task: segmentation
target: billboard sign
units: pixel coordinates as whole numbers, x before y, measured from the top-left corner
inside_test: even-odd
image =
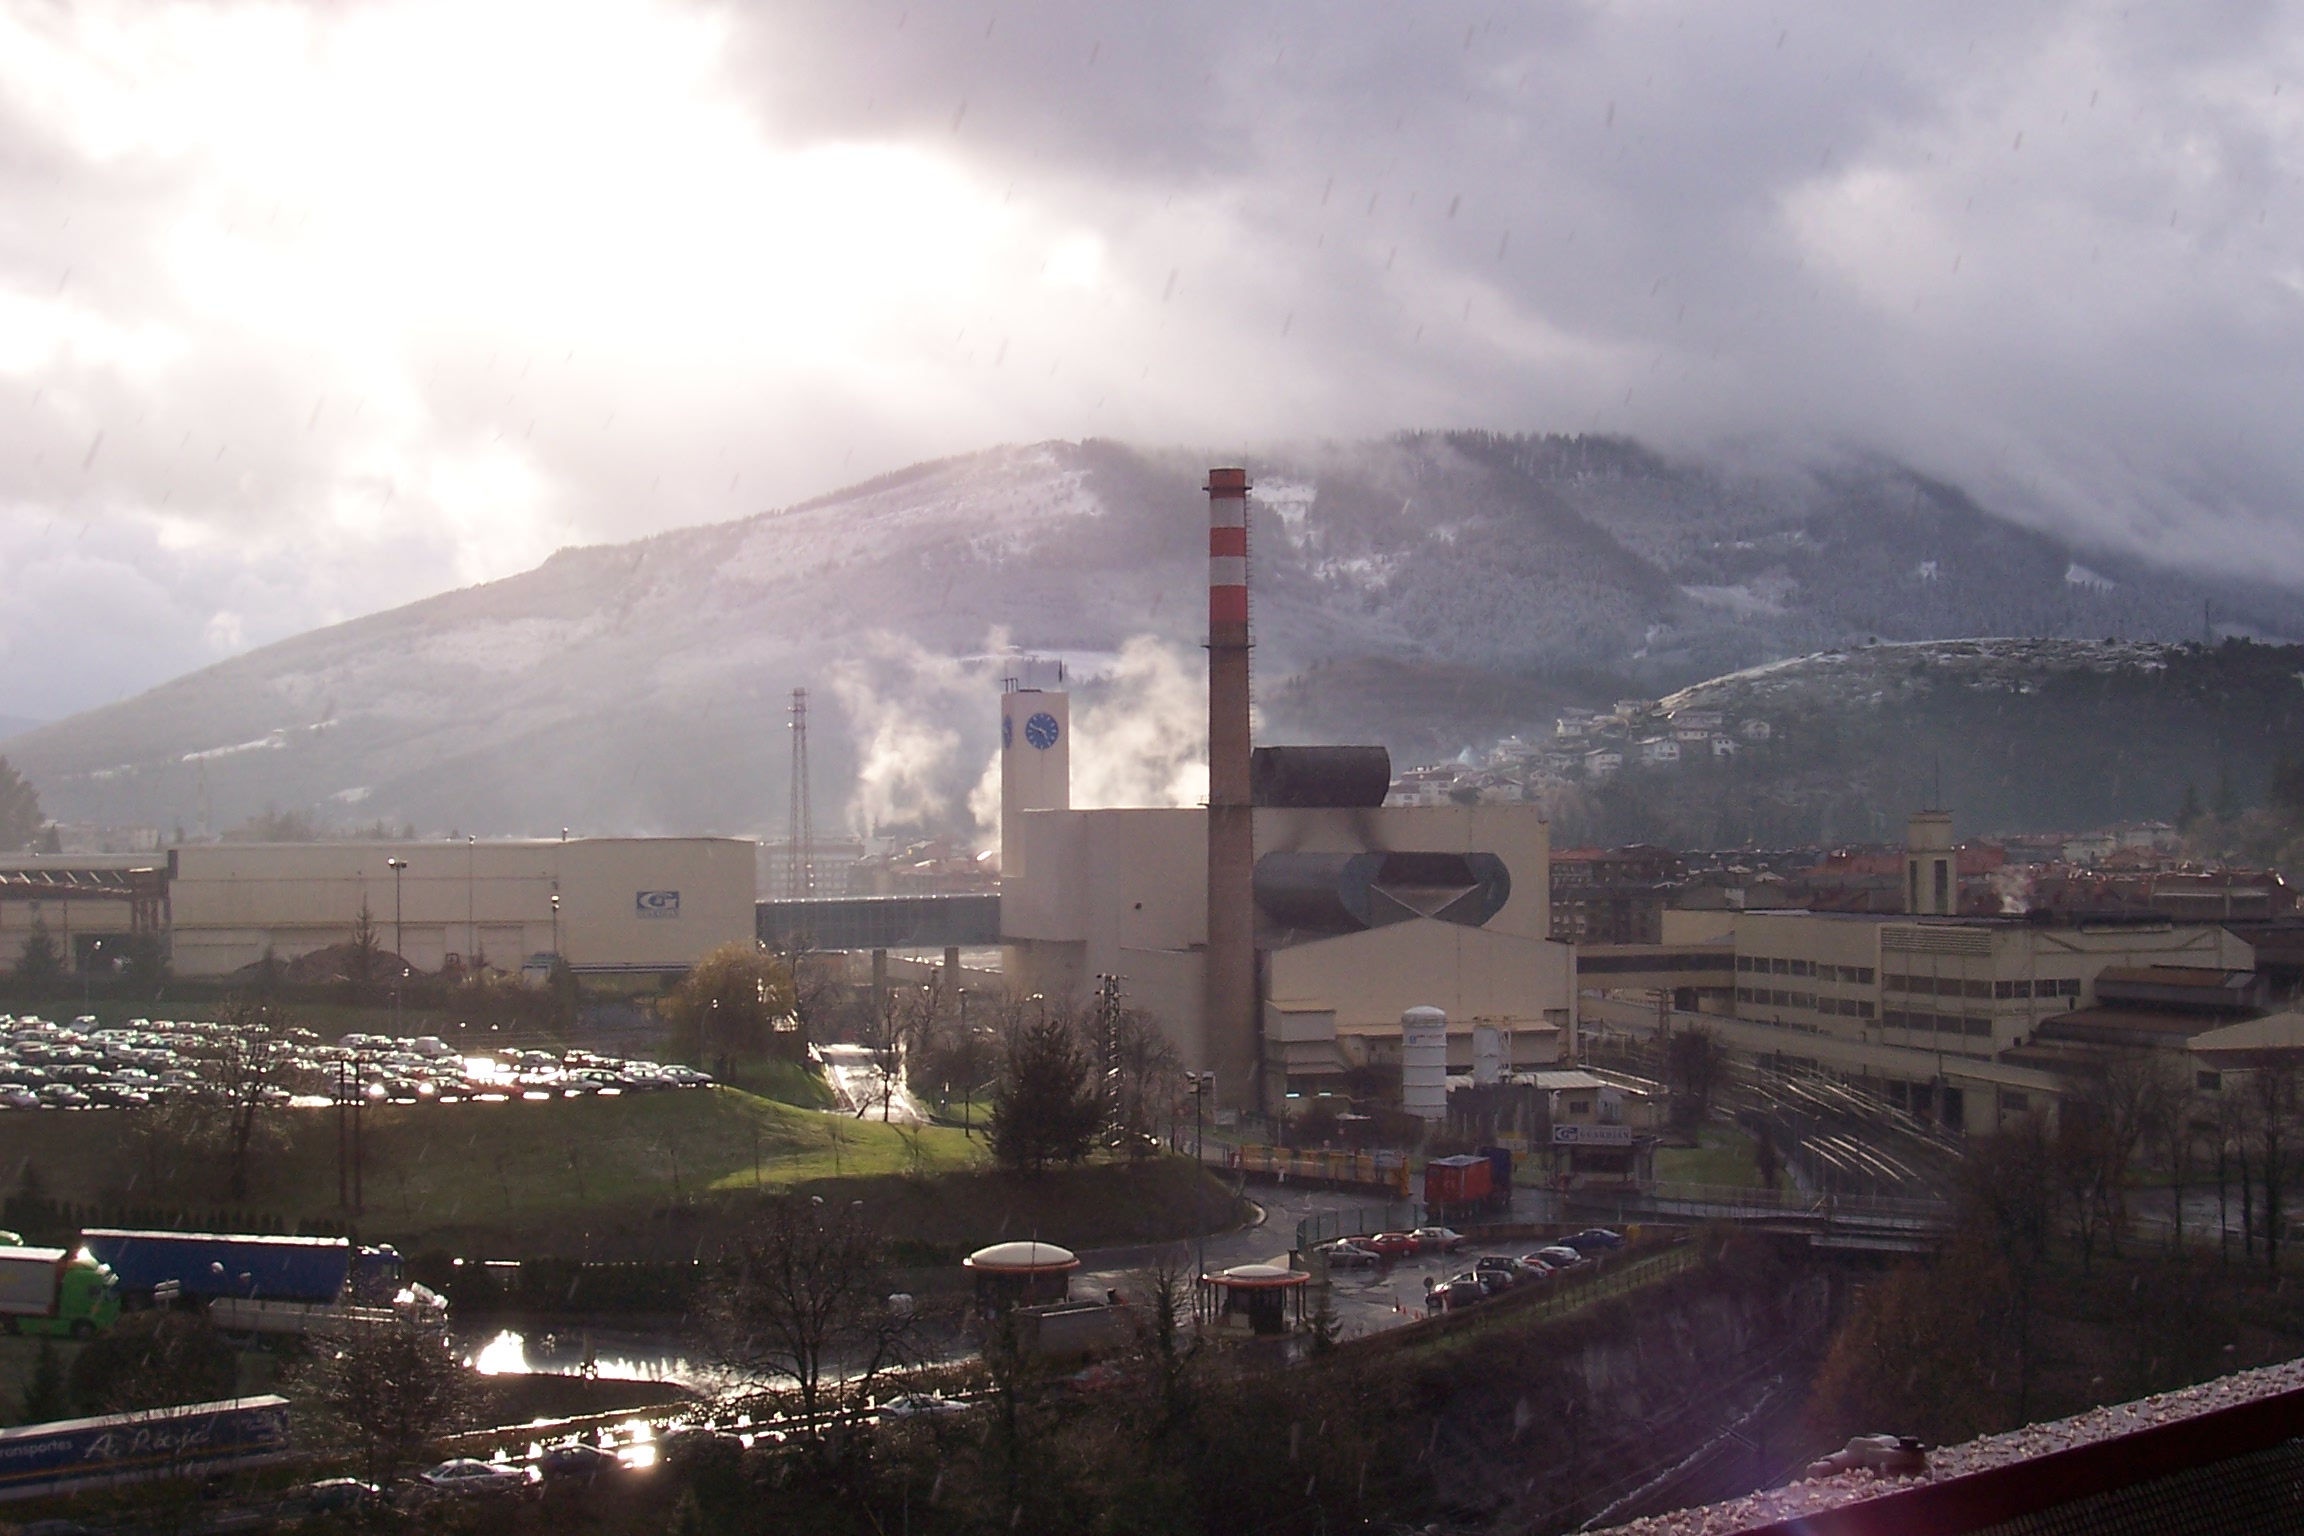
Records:
[[[1634,1142],[1634,1133],[1631,1127],[1620,1124],[1569,1124],[1555,1124],[1552,1130],[1552,1142],[1557,1145],[1579,1144],[1583,1145],[1628,1146]]]
[[[680,892],[676,890],[643,890],[636,893],[636,915],[642,919],[677,919],[680,914]]]

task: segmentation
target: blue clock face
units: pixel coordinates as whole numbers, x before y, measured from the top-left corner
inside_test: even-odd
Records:
[[[1013,747],[1014,731],[1014,724],[1013,717],[1005,715],[1002,718],[1002,745],[1004,751]]]
[[[1027,741],[1036,749],[1047,750],[1056,743],[1059,733],[1059,724],[1052,714],[1040,712],[1032,715],[1026,722],[1025,731]]]

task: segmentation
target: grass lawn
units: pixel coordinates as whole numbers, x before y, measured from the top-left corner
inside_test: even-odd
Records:
[[[1655,1154],[1656,1177],[1660,1182],[1755,1188],[1761,1186],[1753,1138],[1736,1126],[1708,1123],[1699,1127],[1697,1148],[1660,1147]]]
[[[725,1087],[607,1097],[377,1108],[365,1113],[365,1233],[412,1237],[483,1226],[525,1231],[640,1215],[732,1191],[851,1176],[937,1172],[973,1166],[983,1158],[981,1143],[940,1127],[917,1132],[805,1110]],[[227,1203],[216,1170],[155,1167],[123,1146],[124,1116],[105,1112],[11,1114],[0,1118],[0,1178],[15,1189],[31,1165],[50,1197],[79,1205],[155,1205],[278,1217],[288,1223],[338,1214],[337,1122],[333,1111],[283,1110],[273,1118],[278,1143],[258,1160],[248,1200]]]
[[[1220,1229],[1237,1219],[1228,1194],[1184,1159],[1154,1158],[1139,1166],[1099,1163],[1029,1179],[992,1169],[983,1139],[934,1125],[917,1130],[793,1107],[726,1086],[708,1089],[529,1102],[384,1107],[365,1114],[365,1212],[356,1225],[362,1239],[488,1258],[556,1255],[600,1259],[688,1257],[738,1213],[750,1192],[784,1189],[866,1200],[885,1213],[891,1235],[923,1252],[948,1252],[1010,1237],[1039,1236],[1076,1247],[1127,1244],[1188,1234],[1201,1219]],[[0,1114],[0,1189],[21,1189],[28,1167],[80,1225],[182,1216],[195,1224],[340,1219],[335,1112],[301,1108],[274,1114],[275,1145],[258,1160],[248,1200],[225,1201],[220,1169],[171,1167],[164,1151],[136,1148],[126,1116],[109,1112]]]

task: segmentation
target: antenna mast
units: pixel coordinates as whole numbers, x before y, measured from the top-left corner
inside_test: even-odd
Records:
[[[791,759],[785,893],[789,900],[814,896],[813,834],[807,751],[807,694],[805,688],[792,689],[790,711]]]

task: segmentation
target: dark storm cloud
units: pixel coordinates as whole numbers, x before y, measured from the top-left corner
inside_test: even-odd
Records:
[[[2304,580],[2296,403],[2304,297],[2299,21],[2280,6],[1182,4],[1140,7],[808,0],[768,7],[505,4],[266,9],[0,6],[0,537],[31,562],[0,573],[0,599],[35,617],[109,567],[58,564],[53,527],[81,527],[168,621],[144,657],[27,689],[21,621],[0,708],[48,714],[298,627],[523,566],[554,546],[741,514],[920,458],[996,441],[1091,434],[1236,445],[1437,425],[1629,432],[1688,450],[1882,449],[2012,511],[2186,564]]]

